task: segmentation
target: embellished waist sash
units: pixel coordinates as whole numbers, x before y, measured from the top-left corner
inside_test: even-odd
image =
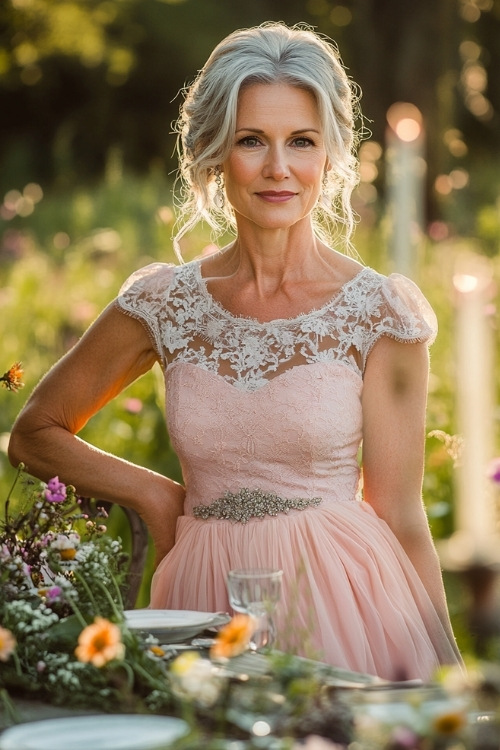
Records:
[[[274,493],[256,489],[243,488],[235,492],[226,491],[223,496],[208,504],[201,504],[193,508],[193,515],[197,518],[205,520],[212,518],[243,523],[247,523],[250,518],[268,516],[275,516],[281,513],[286,513],[290,510],[303,510],[312,506],[318,506],[321,502],[321,498],[284,498]]]

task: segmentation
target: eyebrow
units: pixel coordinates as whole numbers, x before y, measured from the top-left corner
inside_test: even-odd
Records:
[[[319,134],[321,132],[314,128],[310,128],[306,127],[306,128],[299,129],[291,132],[291,135],[296,135],[308,132],[315,133]],[[243,131],[256,133],[257,134],[263,134],[266,132],[260,129],[248,127],[243,127],[236,130],[235,132],[238,133]]]

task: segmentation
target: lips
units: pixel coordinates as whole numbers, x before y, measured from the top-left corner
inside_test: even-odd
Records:
[[[289,191],[271,191],[262,191],[257,193],[258,196],[264,200],[270,202],[284,202],[291,199],[291,198],[295,197],[296,193]]]

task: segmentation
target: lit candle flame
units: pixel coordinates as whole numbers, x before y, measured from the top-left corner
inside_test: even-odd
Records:
[[[479,277],[471,274],[456,274],[453,278],[453,282],[455,287],[459,292],[464,293],[469,293],[474,291],[478,288],[480,281]]]
[[[395,130],[396,133],[400,139],[406,142],[416,141],[421,132],[421,125],[414,119],[406,117],[400,120],[397,124]]]
[[[423,129],[421,112],[416,106],[410,103],[402,102],[397,102],[391,106],[387,112],[387,120],[391,128],[400,140],[409,143],[418,140],[422,133]]]

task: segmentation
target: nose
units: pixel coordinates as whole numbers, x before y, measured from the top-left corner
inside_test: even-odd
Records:
[[[290,172],[285,148],[278,145],[274,145],[269,148],[263,171],[263,176],[277,180],[283,180],[290,176]]]

